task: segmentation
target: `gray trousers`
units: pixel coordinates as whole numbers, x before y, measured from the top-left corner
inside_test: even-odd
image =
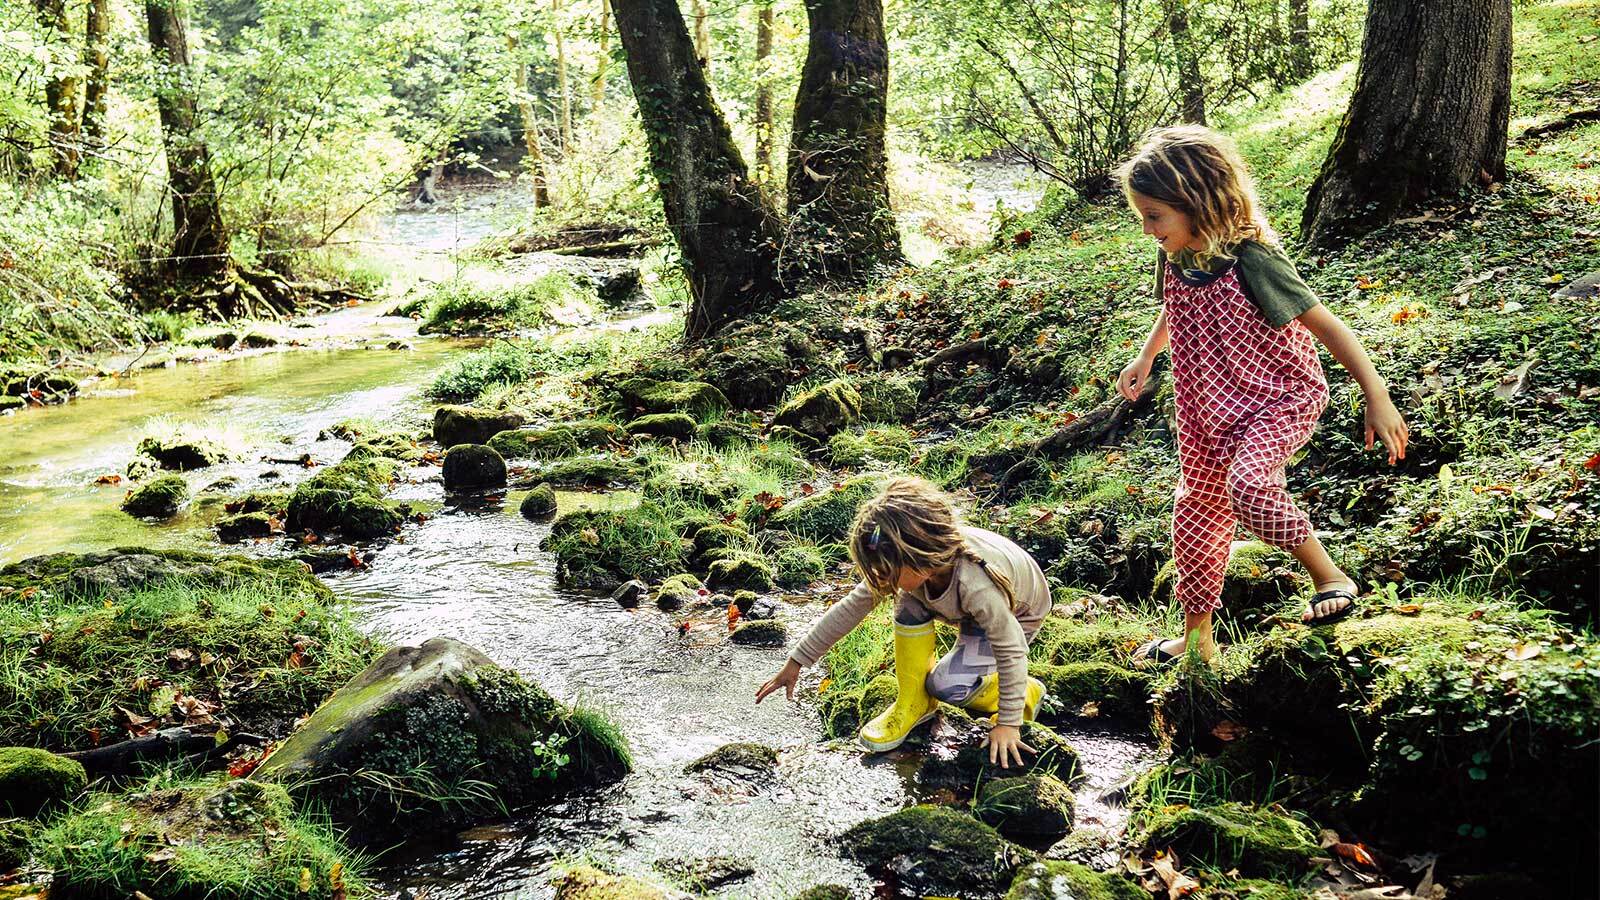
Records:
[[[948,653],[940,659],[926,680],[926,687],[930,695],[940,701],[959,706],[970,698],[986,676],[998,670],[992,646],[984,629],[969,621],[961,621],[956,643]],[[902,595],[896,602],[894,620],[901,625],[918,625],[931,621],[935,614],[920,602]],[[1025,630],[1030,644],[1036,632]]]

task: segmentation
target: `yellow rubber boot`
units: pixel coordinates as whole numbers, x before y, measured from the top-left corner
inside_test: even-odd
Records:
[[[860,728],[859,743],[872,752],[883,752],[894,749],[904,742],[915,727],[933,717],[939,705],[927,691],[925,682],[933,666],[936,649],[934,623],[930,621],[919,625],[895,624],[894,652],[898,694],[890,708]]]
[[[981,715],[988,714],[993,718],[997,718],[999,696],[998,673],[991,673],[983,678],[979,686],[962,706],[968,710]],[[1023,722],[1032,722],[1036,720],[1038,708],[1047,691],[1043,682],[1036,678],[1030,677],[1027,686],[1023,716]]]

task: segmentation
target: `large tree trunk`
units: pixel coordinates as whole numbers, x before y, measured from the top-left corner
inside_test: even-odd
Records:
[[[80,82],[75,74],[59,74],[46,83],[46,100],[50,115],[48,140],[54,173],[62,178],[75,178],[81,158],[81,139]],[[35,0],[36,10],[41,23],[50,35],[49,41],[53,48],[64,50],[75,45],[74,32],[68,19],[65,0]]]
[[[564,22],[561,15],[561,0],[552,0],[552,27],[555,43],[557,63],[558,88],[560,103],[560,130],[561,150],[563,157],[570,151],[573,141],[571,96],[564,40]]]
[[[1374,0],[1369,6],[1355,92],[1328,156],[1308,195],[1301,230],[1309,243],[1327,247],[1392,221],[1402,210],[1432,196],[1454,193],[1475,181],[1487,182],[1504,178],[1509,110],[1512,17],[1510,0],[1436,0],[1420,4],[1409,0]]]
[[[591,87],[591,116],[594,109],[598,109],[604,99],[605,83],[609,61],[611,24],[609,0],[600,0],[600,17],[598,35],[598,52],[596,70]]]
[[[772,55],[775,19],[772,0],[766,0],[759,5],[755,57],[756,63],[755,134],[755,176],[757,183],[765,187],[771,185],[774,175],[773,157],[775,120],[770,61]]]
[[[82,130],[86,144],[92,147],[103,145],[108,81],[109,49],[108,45],[110,21],[109,0],[88,0],[85,33],[85,62],[89,69],[85,90]]]
[[[613,9],[645,131],[652,168],[658,180],[668,224],[680,248],[693,296],[685,334],[691,341],[708,335],[762,303],[783,293],[777,270],[779,225],[752,182],[727,125],[713,99],[675,0],[613,0]]]
[[[822,276],[858,276],[875,263],[900,261],[900,240],[890,206],[886,178],[885,125],[889,70],[881,0],[806,0],[810,43],[796,100],[787,172],[788,210],[800,238],[816,246],[801,251],[808,255],[802,263]]]
[[[528,161],[527,166],[533,189],[534,208],[542,208],[551,205],[545,161],[543,156],[537,122],[529,89],[527,60],[517,51],[518,41],[516,35],[509,35],[507,41],[510,49],[517,59],[515,90],[517,103],[523,128],[523,139]]]
[[[1205,86],[1199,63],[1199,56],[1189,24],[1187,5],[1188,0],[1166,0],[1167,23],[1179,69],[1181,101],[1180,116],[1182,122],[1203,125],[1207,124],[1205,106]]]
[[[145,0],[149,42],[159,69],[156,97],[166,156],[174,224],[174,270],[184,278],[208,278],[226,273],[229,262],[229,242],[210,165],[207,145],[198,132],[192,63],[179,0]]]

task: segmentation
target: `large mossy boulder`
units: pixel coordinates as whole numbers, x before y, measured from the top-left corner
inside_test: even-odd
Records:
[[[173,900],[325,900],[368,895],[369,888],[355,872],[357,859],[332,834],[297,811],[284,787],[240,779],[174,783],[167,777],[134,793],[98,796],[42,831],[34,842],[39,861],[53,873],[48,896],[57,900],[100,900],[104,898],[149,896]]]
[[[1051,845],[1071,832],[1075,819],[1075,798],[1065,783],[1050,774],[1031,774],[1022,776],[992,778],[982,783],[978,790],[976,808],[978,817],[1007,837],[1027,846],[1043,848]]]
[[[1144,848],[1150,852],[1171,849],[1182,859],[1209,869],[1220,871],[1236,870],[1246,876],[1265,876],[1290,880],[1303,876],[1311,866],[1311,859],[1321,853],[1313,831],[1300,821],[1274,811],[1240,803],[1228,802],[1206,807],[1177,806],[1154,810],[1147,819],[1138,838]]]
[[[719,333],[707,346],[707,352],[696,362],[707,379],[718,386],[737,407],[743,409],[767,408],[779,400],[787,388],[822,361],[822,350],[810,330],[778,319],[735,324]],[[814,327],[818,318],[807,311],[794,320]]]
[[[861,396],[846,379],[835,379],[802,392],[783,404],[774,415],[773,425],[788,427],[819,441],[825,441],[832,435],[861,420]]]
[[[166,439],[149,437],[141,440],[136,448],[136,457],[143,457],[153,461],[161,469],[185,471],[209,467],[232,459],[232,454],[220,444],[207,438],[191,437],[175,437]]]
[[[471,647],[449,638],[435,638],[419,646],[392,649],[332,696],[255,771],[255,780],[286,784],[300,799],[325,806],[336,823],[351,830],[352,838],[367,845],[408,833],[457,827],[498,811],[577,787],[615,780],[630,769],[630,759],[615,730],[592,714],[569,711],[543,691]]]
[[[1151,894],[1132,880],[1114,873],[1101,873],[1080,864],[1053,860],[1043,860],[1026,865],[1018,873],[1004,900],[1150,900]]]
[[[696,602],[705,588],[698,578],[691,574],[679,574],[667,578],[656,591],[656,603],[661,609],[669,611],[677,610]]]
[[[706,586],[713,591],[723,591],[750,590],[760,592],[771,590],[773,586],[773,573],[770,565],[759,555],[747,553],[738,553],[713,561],[710,565],[706,579]]]
[[[394,463],[380,457],[343,461],[321,471],[296,487],[287,504],[287,528],[293,532],[309,530],[319,534],[336,530],[349,539],[368,540],[394,533],[406,518],[400,506],[383,499],[382,495],[394,477]]]
[[[587,452],[609,449],[627,444],[628,435],[614,424],[602,421],[584,420],[543,428],[501,431],[490,438],[486,444],[508,459],[560,459]]]
[[[590,866],[576,866],[565,871],[552,882],[555,900],[687,900],[687,894],[649,882],[633,876],[612,874]]]
[[[786,627],[780,622],[772,620],[742,622],[730,635],[729,640],[737,644],[761,647],[784,647],[788,637]]]
[[[92,553],[65,552],[36,556],[0,567],[0,589],[25,590],[30,587],[60,599],[96,600],[110,593],[128,593],[169,581],[179,581],[197,588],[224,588],[244,582],[265,584],[279,589],[285,597],[332,600],[332,593],[297,561],[138,547],[120,547]]]
[[[630,578],[653,583],[684,571],[690,544],[680,536],[677,526],[666,510],[647,499],[633,507],[617,509],[577,509],[559,516],[541,545],[542,549],[557,556],[557,580],[564,586],[609,592]]]
[[[647,414],[681,413],[700,418],[728,408],[729,402],[726,396],[713,385],[696,381],[662,381],[641,376],[622,381],[616,388],[621,403],[629,410],[640,410]]]
[[[553,487],[547,481],[537,485],[524,496],[519,505],[519,512],[525,518],[531,521],[542,521],[552,517],[558,512],[558,500]]]
[[[893,468],[904,468],[911,460],[914,452],[909,431],[901,427],[868,428],[861,431],[841,431],[828,440],[827,449],[829,458],[835,465],[850,468],[886,467]]]
[[[649,464],[637,458],[625,458],[609,455],[566,458],[548,463],[536,469],[538,480],[559,486],[605,487],[638,483],[648,477],[651,470]]]
[[[823,490],[791,500],[769,514],[766,521],[766,527],[785,530],[820,543],[846,541],[858,507],[877,493],[885,481],[882,475],[862,475],[847,480],[830,489]]]
[[[475,444],[459,444],[450,448],[444,457],[442,469],[444,487],[447,492],[466,492],[504,488],[507,483],[507,467],[503,458],[491,447]]]
[[[1150,673],[1103,661],[1082,661],[1059,665],[1044,663],[1030,664],[1029,674],[1040,679],[1045,684],[1050,696],[1070,715],[1106,716],[1121,719],[1147,721],[1149,716],[1149,700],[1151,692],[1151,678]]]
[[[926,383],[926,379],[918,375],[896,372],[884,372],[864,376],[856,381],[855,385],[861,397],[861,410],[863,420],[868,422],[905,423],[915,418],[921,393]]]
[[[49,810],[62,808],[88,785],[84,767],[77,761],[56,755],[45,750],[26,747],[0,747],[0,817],[34,818]]]
[[[525,422],[521,414],[499,411],[489,411],[463,406],[447,405],[436,408],[433,425],[433,437],[441,446],[448,448],[460,444],[485,444],[493,437],[501,432],[520,427]]]
[[[646,437],[687,442],[696,436],[697,424],[691,416],[683,413],[650,413],[631,420],[624,427],[630,437]]]
[[[826,566],[820,552],[813,546],[791,546],[778,550],[773,557],[773,579],[777,586],[786,590],[801,590],[826,576]]]
[[[225,516],[219,519],[216,524],[217,537],[222,543],[235,544],[251,539],[268,537],[283,527],[281,521],[265,511],[254,511]]]
[[[1009,888],[1019,868],[1038,859],[1032,852],[1008,843],[994,829],[952,808],[934,806],[916,806],[851,827],[841,838],[843,853],[864,865],[870,873],[889,885],[895,896],[913,898],[932,896],[975,898],[997,898]]]
[[[141,518],[167,519],[175,516],[183,504],[190,499],[191,493],[186,480],[180,475],[173,474],[160,477],[133,490],[122,503],[122,509],[129,514]]]

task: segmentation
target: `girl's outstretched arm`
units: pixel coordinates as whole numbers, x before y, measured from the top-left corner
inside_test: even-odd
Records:
[[[1366,398],[1365,427],[1365,443],[1367,450],[1373,447],[1375,437],[1383,442],[1391,465],[1404,457],[1409,435],[1408,427],[1389,396],[1387,388],[1355,334],[1324,305],[1318,304],[1305,311],[1298,319],[1329,351],[1360,385]]]
[[[1140,353],[1120,374],[1118,380],[1118,391],[1130,401],[1136,400],[1143,389],[1156,357],[1169,345],[1169,335],[1166,310],[1162,308]]]

